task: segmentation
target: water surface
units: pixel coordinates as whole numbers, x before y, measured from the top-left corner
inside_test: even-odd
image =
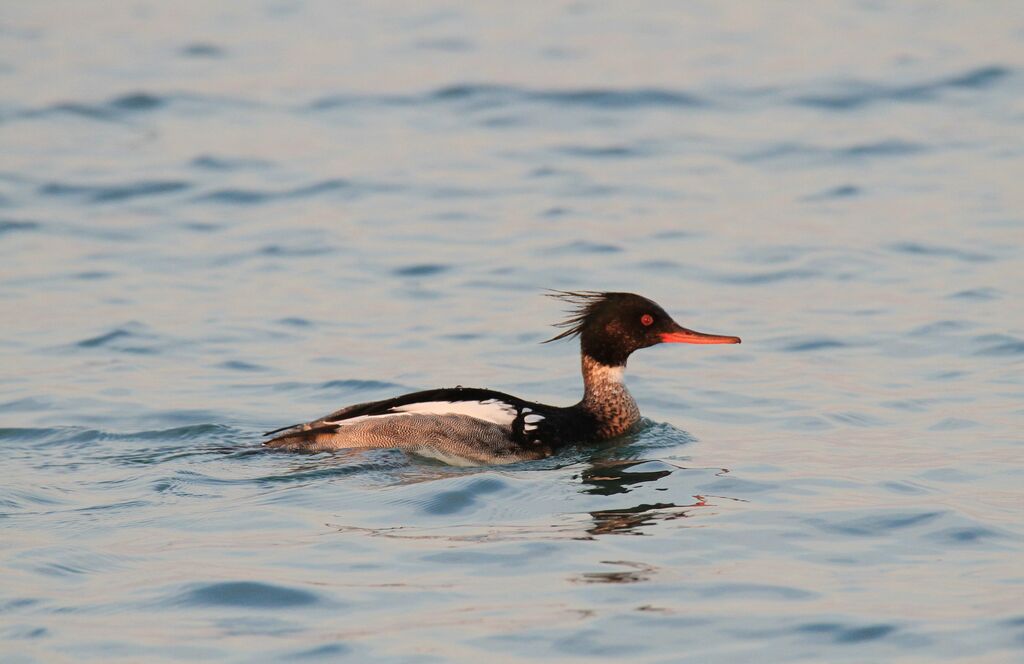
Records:
[[[0,651],[5,661],[565,661],[1019,661],[1024,643],[1024,308],[1024,19],[1016,3],[823,3],[801,7],[658,3],[615,8],[587,2],[464,8],[449,4],[277,2],[247,5],[144,2],[118,8],[65,2],[10,4],[0,20],[0,366]],[[258,433],[352,403],[440,385],[479,385],[563,405],[579,398],[578,352],[572,344],[539,345],[562,312],[542,288],[632,290],[657,300],[686,326],[744,337],[743,346],[652,348],[633,357],[627,379],[648,420],[627,440],[506,467],[455,468],[391,451],[305,456],[261,452]]]

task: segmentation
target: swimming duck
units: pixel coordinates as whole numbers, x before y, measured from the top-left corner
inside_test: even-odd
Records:
[[[457,465],[505,463],[547,457],[568,445],[606,440],[629,432],[640,420],[639,408],[622,380],[628,357],[635,351],[661,343],[738,344],[741,338],[696,332],[680,326],[661,306],[649,299],[629,292],[555,291],[550,295],[575,305],[569,317],[555,326],[566,329],[544,343],[579,336],[584,390],[582,401],[567,407],[547,405],[489,389],[459,387],[424,390],[384,400],[351,405],[316,420],[271,431],[264,435],[277,435],[263,444],[270,448],[291,451],[316,452],[355,448],[397,448]]]

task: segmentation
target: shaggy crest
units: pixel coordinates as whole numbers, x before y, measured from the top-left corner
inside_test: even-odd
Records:
[[[600,307],[618,293],[595,291],[564,291],[549,289],[545,296],[554,298],[570,304],[574,307],[568,311],[568,318],[552,325],[566,330],[541,343],[545,343],[578,336],[588,318]]]

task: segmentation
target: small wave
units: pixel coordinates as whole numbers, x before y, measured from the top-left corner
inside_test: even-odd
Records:
[[[785,161],[807,162],[845,160],[858,160],[877,157],[896,157],[913,155],[925,152],[927,148],[923,144],[896,139],[887,139],[873,142],[862,143],[833,148],[828,148],[800,143],[781,143],[753,152],[740,155],[739,159],[744,162]]]
[[[457,489],[431,493],[420,506],[422,512],[433,515],[446,515],[469,512],[476,506],[480,497],[492,493],[499,493],[507,489],[507,480],[492,475],[487,477],[473,478]]]
[[[318,244],[314,246],[287,246],[276,244],[262,246],[258,251],[261,256],[282,257],[305,257],[316,256],[333,253],[335,249],[329,246],[322,244]]]
[[[964,331],[971,328],[975,325],[969,321],[961,320],[939,320],[916,327],[910,333],[911,336],[940,336],[955,332]]]
[[[15,442],[28,442],[40,447],[53,442],[63,443],[68,442],[86,442],[98,439],[99,432],[81,427],[33,428],[24,428],[14,427],[12,428],[0,428],[0,440]]]
[[[789,280],[796,280],[809,279],[824,276],[821,272],[814,270],[793,268],[752,274],[720,275],[713,279],[721,283],[744,285],[769,284]]]
[[[532,178],[548,178],[550,177],[572,175],[571,171],[561,169],[549,166],[540,166],[529,171],[528,176]]]
[[[994,530],[980,526],[966,526],[964,527],[955,527],[942,530],[930,534],[929,538],[941,544],[955,545],[980,544],[994,539],[1001,538],[1002,534]]]
[[[913,513],[884,513],[875,515],[835,521],[815,518],[809,521],[812,525],[826,532],[856,537],[885,535],[891,531],[909,529],[933,522],[945,513],[938,511],[928,511]]]
[[[210,155],[199,155],[189,162],[189,166],[206,170],[223,171],[232,171],[251,168],[262,168],[270,166],[270,162],[257,159],[239,158],[221,157]]]
[[[551,255],[582,254],[605,254],[620,253],[624,250],[621,246],[605,243],[586,241],[581,240],[555,246],[544,250],[544,253]]]
[[[283,190],[274,191],[236,188],[222,189],[195,196],[195,201],[208,202],[235,205],[255,205],[277,200],[302,198],[325,193],[348,190],[353,191],[359,190],[351,182],[341,179],[331,179],[304,186]]]
[[[780,425],[784,428],[790,430],[810,432],[815,431],[820,431],[834,428],[834,425],[819,417],[813,416],[796,416],[794,417],[788,417],[781,420]]]
[[[615,145],[601,146],[568,145],[555,149],[558,154],[575,157],[607,159],[633,158],[647,156],[652,152],[648,149],[644,149],[634,146]]]
[[[48,410],[54,407],[52,399],[42,397],[34,397],[30,396],[16,399],[8,402],[0,403],[0,412],[27,412]]]
[[[522,547],[514,551],[502,549],[491,549],[487,550],[467,548],[444,550],[425,554],[421,556],[421,560],[462,569],[479,566],[495,569],[525,569],[537,565],[542,560],[556,554],[557,548],[551,542],[544,542]]]
[[[125,123],[130,121],[136,116],[167,108],[176,103],[199,104],[214,107],[236,106],[241,105],[248,106],[259,105],[255,102],[237,98],[213,97],[189,93],[154,93],[142,91],[135,91],[116,96],[100,102],[63,101],[36,108],[23,109],[12,113],[10,117],[30,120],[37,119],[46,119],[56,115],[69,115],[86,119],[112,123]]]
[[[195,42],[184,46],[178,51],[182,56],[198,58],[218,58],[225,56],[225,51],[218,45],[206,42]]]
[[[218,364],[218,368],[228,369],[233,371],[254,372],[268,371],[267,367],[238,360],[230,360]]]
[[[47,551],[46,557],[60,559],[39,561],[33,566],[33,571],[49,576],[63,577],[85,575],[94,575],[98,573],[113,572],[123,568],[125,564],[125,557],[115,554],[108,554],[82,549],[58,547]]]
[[[154,354],[158,352],[160,347],[159,337],[140,324],[134,323],[128,323],[98,335],[86,338],[73,343],[70,347],[80,349],[108,349],[118,352],[136,354]]]
[[[395,269],[391,272],[396,276],[405,277],[421,277],[437,275],[450,270],[451,266],[439,264],[414,264]]]
[[[769,492],[777,492],[780,488],[780,484],[773,482],[764,482],[740,478],[730,475],[716,477],[713,481],[696,487],[703,495],[730,496],[736,501],[747,495]]]
[[[1008,68],[997,66],[989,66],[976,69],[963,73],[922,82],[903,85],[882,85],[855,81],[842,84],[848,90],[840,90],[833,92],[804,94],[793,97],[793,103],[825,110],[844,111],[856,109],[879,102],[916,102],[932,100],[942,92],[952,89],[980,90],[990,87],[1009,76],[1011,72]]]
[[[319,595],[302,589],[251,581],[231,581],[197,585],[175,596],[170,603],[199,607],[228,607],[252,609],[277,609],[310,606],[322,603]]]
[[[311,327],[315,324],[307,319],[299,317],[286,317],[274,321],[279,324],[291,327],[295,327],[304,328]]]
[[[62,197],[75,197],[82,198],[91,203],[108,203],[138,198],[180,192],[192,186],[187,182],[175,180],[144,180],[133,182],[112,184],[108,185],[92,185],[70,184],[54,182],[43,185],[38,189],[41,194]]]
[[[337,661],[341,658],[350,655],[352,651],[351,646],[341,643],[330,643],[298,651],[282,654],[281,660],[304,660],[329,661]]]
[[[342,94],[325,97],[312,102],[307,106],[312,110],[323,110],[360,104],[379,105],[415,105],[427,103],[458,103],[471,109],[484,109],[513,104],[542,104],[551,106],[582,107],[606,110],[625,111],[646,108],[679,108],[688,109],[708,106],[707,100],[688,92],[657,88],[620,89],[612,88],[568,89],[531,89],[512,86],[481,84],[455,84],[417,95],[386,95],[364,96]]]
[[[529,93],[532,98],[556,104],[577,105],[606,109],[632,109],[648,107],[674,107],[693,108],[707,105],[707,101],[694,94],[658,88],[642,88],[638,89],[591,89],[558,91],[544,91]]]
[[[949,299],[958,299],[978,301],[988,301],[998,299],[1002,296],[1001,291],[995,288],[984,287],[959,291],[948,296]]]
[[[106,345],[111,342],[119,339],[128,338],[134,336],[132,332],[122,329],[116,329],[107,333],[79,341],[75,345],[81,348],[92,348]]]
[[[929,431],[954,431],[972,428],[979,426],[977,421],[959,418],[947,417],[929,427]]]
[[[880,405],[886,408],[909,412],[927,412],[932,404],[933,405],[934,401],[929,399],[903,399],[901,400],[890,400],[881,402]]]
[[[841,185],[804,197],[804,201],[812,201],[831,200],[853,198],[861,195],[863,191],[860,187],[853,185]]]
[[[207,440],[212,438],[233,440],[241,435],[239,431],[226,425],[206,423],[174,427],[170,428],[118,433],[76,426],[69,426],[45,428],[0,428],[0,440],[15,442],[25,442],[40,447],[47,446],[76,445],[101,441],[156,441],[177,443],[182,441]]]
[[[890,250],[911,255],[952,258],[966,262],[988,262],[993,260],[993,256],[986,254],[936,245],[931,245],[914,242],[902,242],[889,245]]]
[[[684,268],[680,262],[671,260],[648,260],[635,263],[632,265],[638,269],[644,271],[667,272],[679,272]]]
[[[32,221],[0,219],[0,235],[20,232],[39,230],[42,226],[39,222]]]
[[[422,50],[450,52],[467,52],[474,49],[474,45],[472,41],[460,38],[451,37],[449,38],[421,39],[416,41],[415,48]]]
[[[241,433],[234,428],[223,424],[203,423],[168,428],[164,429],[148,430],[126,433],[106,433],[105,436],[110,439],[129,440],[145,440],[178,441],[204,439],[214,436],[222,436],[234,437]]]
[[[902,480],[898,481],[888,481],[880,482],[878,486],[890,492],[905,495],[919,495],[933,493],[934,490],[909,480]]]
[[[785,600],[807,600],[821,597],[818,593],[787,586],[752,583],[724,583],[720,584],[695,585],[691,587],[699,596],[709,598],[737,596],[752,599],[762,597],[767,597]]]
[[[146,111],[155,109],[160,107],[167,103],[165,99],[158,96],[146,93],[138,92],[120,96],[115,98],[108,102],[109,107],[122,111]]]
[[[891,634],[898,628],[894,625],[881,624],[858,627],[847,626],[837,623],[807,623],[797,627],[795,631],[800,633],[826,636],[835,643],[848,644],[870,641],[881,639]]]
[[[290,381],[260,384],[248,383],[237,387],[241,389],[276,392],[315,392],[320,391],[337,392],[347,395],[357,394],[361,392],[366,392],[384,390],[408,390],[408,386],[390,382],[362,379],[337,379],[316,383]]]
[[[986,356],[1000,357],[1020,355],[1024,354],[1024,341],[1016,337],[1003,334],[993,334],[989,335],[982,335],[974,340],[983,346],[975,352],[975,355]]]
[[[858,158],[872,156],[899,156],[915,154],[925,151],[925,147],[917,143],[900,140],[891,139],[874,142],[854,145],[833,151],[834,155],[838,157]]]
[[[849,426],[862,427],[876,427],[888,424],[885,420],[868,414],[854,411],[846,411],[832,414],[828,416],[832,420]]]
[[[1012,73],[1009,68],[998,66],[989,66],[920,83],[901,85],[854,82],[839,83],[836,91],[797,93],[787,96],[765,93],[764,89],[737,90],[701,95],[686,91],[663,88],[625,88],[535,89],[503,85],[470,83],[450,85],[416,95],[364,95],[342,94],[319,98],[306,106],[312,110],[324,110],[358,105],[379,106],[413,106],[427,104],[455,104],[460,110],[483,111],[514,105],[541,105],[557,108],[583,108],[608,111],[627,111],[649,108],[688,110],[719,106],[749,107],[751,101],[802,105],[825,110],[844,111],[883,101],[917,101],[928,100],[947,90],[982,90],[994,86]],[[502,117],[499,122],[505,124],[511,119]]]
[[[88,281],[93,281],[112,278],[117,273],[101,270],[93,270],[89,271],[78,272],[68,276],[70,278],[75,280]]]
[[[120,95],[99,103],[86,103],[74,101],[59,102],[41,108],[25,110],[17,114],[20,117],[29,119],[36,118],[43,118],[57,114],[67,114],[94,120],[113,122],[122,120],[129,114],[151,111],[165,106],[171,101],[169,97],[157,95],[139,91]]]
[[[795,261],[814,251],[812,247],[793,244],[786,245],[769,245],[751,248],[741,253],[741,261],[745,264],[781,264]]]
[[[381,381],[358,379],[345,379],[341,380],[333,380],[321,383],[317,387],[320,389],[329,389],[331,390],[340,388],[359,391],[364,390],[387,389],[394,389],[403,388],[399,384]]]
[[[825,350],[831,350],[848,347],[847,343],[837,340],[823,337],[804,340],[791,343],[783,347],[783,350],[787,352],[809,352]]]

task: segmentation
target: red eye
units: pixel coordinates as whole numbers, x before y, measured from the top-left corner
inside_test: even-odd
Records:
[[[649,314],[642,315],[640,320],[643,326],[648,326],[652,325],[654,321],[653,317]]]

